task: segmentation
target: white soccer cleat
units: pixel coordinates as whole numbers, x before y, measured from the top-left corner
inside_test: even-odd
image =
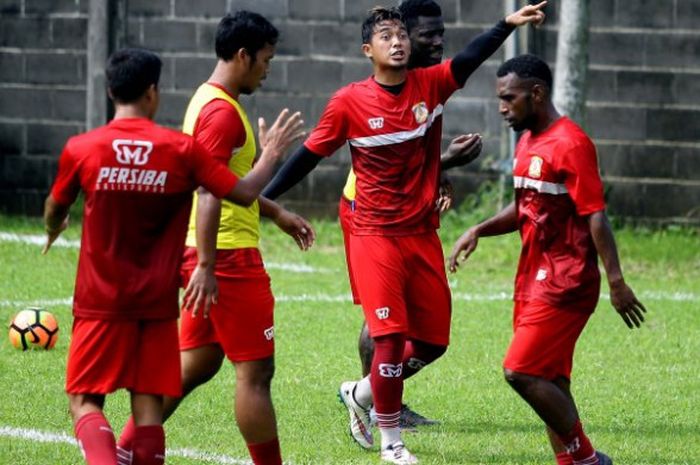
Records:
[[[381,451],[381,461],[387,462],[398,465],[413,465],[418,463],[418,459],[412,454],[408,450],[402,442],[397,442],[386,448]]]
[[[339,397],[347,409],[350,417],[350,433],[353,439],[363,448],[368,449],[372,447],[374,443],[373,437],[370,428],[370,422],[369,409],[365,409],[355,401],[353,394],[357,382],[349,381],[341,384],[339,391]]]

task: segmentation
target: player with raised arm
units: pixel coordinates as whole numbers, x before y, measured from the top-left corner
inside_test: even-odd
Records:
[[[274,299],[259,249],[259,218],[261,214],[270,218],[284,231],[291,235],[303,251],[313,244],[314,231],[307,221],[263,197],[244,207],[220,200],[202,187],[196,194],[190,221],[182,270],[183,282],[187,285],[183,310],[192,309],[192,313],[183,313],[180,331],[183,395],[165,397],[164,418],[168,418],[189,393],[212,378],[219,371],[225,356],[235,365],[236,377],[234,412],[237,424],[255,465],[278,465],[282,463],[274,410],[270,391],[274,368],[274,332],[273,319]],[[240,11],[223,17],[216,30],[215,47],[217,63],[209,79],[197,89],[188,106],[182,131],[192,135],[220,164],[239,176],[252,171],[257,151],[255,137],[245,111],[238,101],[240,94],[252,94],[266,77],[278,37],[278,31],[265,17],[253,12]],[[131,420],[126,426],[118,443],[127,459],[133,427]],[[264,121],[260,123],[260,141],[264,150],[269,142]]]
[[[180,396],[181,388],[177,330],[179,269],[194,189],[201,184],[215,195],[243,205],[251,205],[273,173],[275,164],[291,142],[303,135],[300,117],[283,112],[268,132],[268,142],[255,168],[244,177],[238,177],[219,164],[190,136],[156,125],[152,120],[159,103],[158,84],[162,63],[154,53],[138,49],[124,49],[111,55],[106,70],[109,95],[115,106],[115,118],[107,125],[68,139],[60,158],[57,179],[46,201],[44,214],[47,236],[44,254],[67,226],[69,208],[81,190],[85,193],[84,218],[73,308],[74,321],[67,365],[66,388],[78,443],[88,465],[117,465],[117,454],[114,434],[102,411],[106,395],[120,388],[129,389],[134,418],[133,465],[164,464],[165,440],[162,426],[163,396]]]
[[[318,124],[304,144],[273,181],[274,190],[280,194],[298,182],[325,156],[330,156],[345,143],[349,142],[356,181],[356,193],[350,239],[350,261],[363,309],[375,347],[370,375],[357,382],[346,382],[341,385],[340,394],[349,412],[351,437],[365,449],[373,446],[368,409],[374,404],[381,436],[381,458],[395,464],[412,464],[418,461],[404,446],[398,424],[402,401],[403,381],[441,356],[449,344],[451,297],[447,282],[441,245],[436,231],[439,221],[436,205],[440,172],[440,123],[444,104],[484,60],[496,51],[516,26],[544,21],[542,10],[546,2],[536,5],[529,5],[501,20],[495,27],[476,38],[453,59],[431,67],[408,70],[410,41],[398,9],[378,7],[372,10],[362,26],[363,52],[373,63],[374,76],[341,88],[330,100]]]
[[[445,29],[440,6],[433,0],[405,0],[398,6],[411,43],[411,52],[408,65],[409,69],[426,67],[439,64],[443,57],[443,38]],[[442,212],[448,209],[452,201],[452,186],[444,171],[452,167],[461,166],[474,160],[481,153],[482,141],[479,134],[462,134],[453,139],[446,150],[441,156],[441,167],[442,175],[437,209]],[[351,218],[355,197],[355,176],[351,169],[339,202],[339,220],[343,234],[347,267],[353,301],[358,306],[360,302],[352,274],[352,267],[350,261],[350,237]],[[374,351],[374,345],[367,325],[364,321],[358,341],[358,349],[363,377],[369,375]],[[438,421],[426,418],[411,409],[406,403],[402,403],[401,414],[399,422],[401,428],[411,428],[421,425],[437,425]],[[435,130],[441,133],[441,121],[435,121]]]
[[[514,334],[503,364],[505,379],[543,420],[559,465],[611,465],[613,460],[601,452],[596,452],[583,430],[570,388],[574,346],[598,302],[600,285],[597,255],[602,259],[610,289],[611,302],[629,328],[640,327],[645,309],[624,280],[612,231],[606,218],[603,188],[598,169],[595,146],[583,130],[570,119],[558,113],[552,102],[552,74],[546,63],[533,55],[523,55],[507,61],[497,71],[497,94],[500,101],[499,111],[514,131],[524,131],[515,149],[513,176],[516,199],[498,214],[465,232],[454,245],[449,261],[451,272],[474,251],[480,238],[520,231],[522,248],[515,281],[513,329]]]

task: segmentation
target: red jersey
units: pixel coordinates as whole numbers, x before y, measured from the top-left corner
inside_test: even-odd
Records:
[[[439,225],[439,217],[435,207],[439,182],[443,104],[459,86],[455,81],[448,61],[431,67],[409,70],[400,94],[395,95],[380,86],[373,77],[343,87],[330,99],[318,124],[305,143],[306,149],[323,156],[329,156],[345,143],[349,143],[352,159],[352,167],[357,177],[356,186],[355,211],[352,217],[354,235],[400,235],[419,234],[436,229]]]
[[[200,184],[220,198],[232,190],[238,179],[211,156],[189,136],[157,125],[146,118],[115,119],[107,125],[69,139],[61,155],[57,178],[51,194],[58,204],[70,205],[81,189],[86,193],[80,254],[77,274],[73,310],[75,316],[102,319],[146,319],[177,318],[178,312],[179,265],[181,261],[193,190]]]
[[[599,174],[595,147],[583,130],[567,117],[561,117],[545,131],[533,136],[528,130],[521,138],[516,148],[513,172],[518,225],[522,240],[522,249],[515,282],[515,300],[540,301],[559,307],[593,311],[599,297],[600,275],[597,264],[597,253],[590,232],[587,216],[605,208],[602,182]]]

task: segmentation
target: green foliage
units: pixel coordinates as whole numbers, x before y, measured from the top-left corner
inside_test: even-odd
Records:
[[[616,233],[626,277],[649,310],[648,321],[641,330],[629,331],[604,297],[578,344],[573,387],[585,425],[595,445],[623,464],[695,464],[700,456],[700,380],[698,376],[700,277],[700,244],[696,231],[667,229],[659,231],[626,228]],[[457,274],[449,276],[454,296],[452,345],[446,356],[406,384],[405,400],[418,411],[443,422],[404,436],[407,444],[425,465],[456,464],[532,465],[553,462],[540,421],[502,379],[500,363],[510,338],[512,281],[519,251],[519,238],[517,234],[481,240],[476,252]],[[360,310],[349,303],[342,237],[335,221],[317,222],[318,241],[310,252],[295,251],[293,242],[265,221],[262,245],[276,297],[276,373],[273,389],[284,458],[293,465],[378,464],[378,451],[365,452],[350,441],[346,415],[334,396],[341,381],[359,377],[356,343],[362,318]],[[73,434],[63,384],[71,321],[70,307],[64,300],[72,295],[77,257],[76,248],[56,247],[46,256],[40,256],[41,246],[0,240],[0,321],[8,322],[15,312],[38,300],[58,317],[62,329],[56,349],[48,352],[20,352],[10,347],[5,330],[0,337],[0,463],[18,465],[83,463],[77,447],[65,441]],[[183,458],[185,448],[247,460],[247,452],[230,412],[235,381],[233,368],[226,363],[218,376],[190,396],[166,426],[171,465],[216,464],[224,461]],[[472,202],[445,217],[441,233],[447,250],[462,230],[496,212],[498,195],[496,186],[481,190]],[[116,432],[120,430],[128,414],[128,397],[123,391],[109,398],[105,410]],[[41,221],[2,217],[2,232],[42,235]],[[9,428],[23,428],[64,435],[64,442],[39,442],[10,437]],[[305,264],[317,270],[312,273],[292,273],[278,266],[285,263]],[[79,225],[74,223],[67,235],[72,240],[79,236]]]

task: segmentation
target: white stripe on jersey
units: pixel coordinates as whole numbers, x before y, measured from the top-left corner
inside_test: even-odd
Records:
[[[396,144],[406,142],[424,136],[427,130],[431,127],[434,122],[443,112],[443,104],[438,104],[426,122],[422,124],[415,129],[410,131],[403,131],[364,137],[355,138],[349,140],[350,145],[357,147],[376,147]]]
[[[545,181],[537,180],[531,178],[518,176],[513,177],[514,188],[533,189],[541,193],[556,195],[568,194],[568,191],[564,184],[554,183]]]

